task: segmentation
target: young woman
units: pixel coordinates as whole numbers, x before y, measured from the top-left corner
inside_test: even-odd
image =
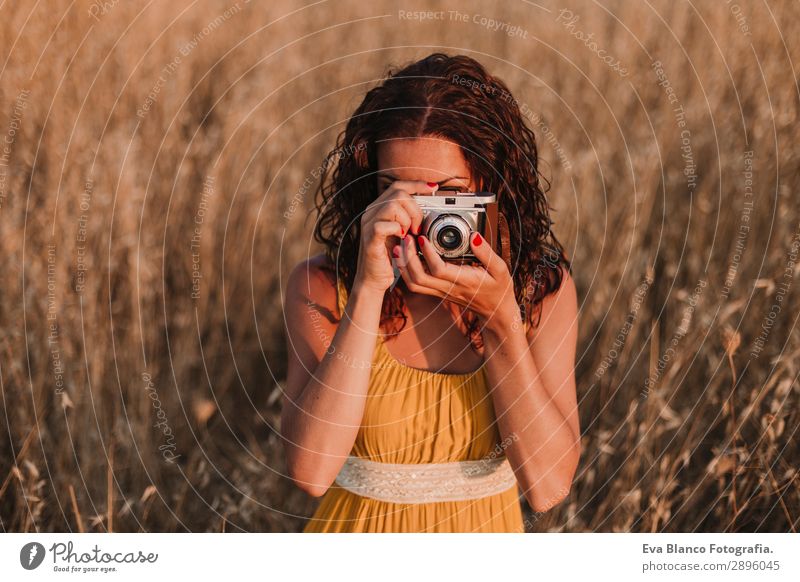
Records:
[[[324,496],[305,532],[524,532],[518,486],[535,512],[545,512],[567,497],[581,453],[574,373],[578,305],[570,265],[553,233],[539,173],[536,142],[507,86],[470,57],[436,53],[388,75],[384,82],[367,93],[327,158],[317,206],[320,216],[314,234],[326,251],[296,266],[287,281],[285,306],[289,359],[282,423],[289,477],[311,496]],[[500,213],[508,224],[508,257],[504,258],[479,233],[472,233],[468,244],[480,263],[459,265],[444,260],[419,231],[424,216],[413,195],[445,192],[453,196],[480,191],[496,194]]]

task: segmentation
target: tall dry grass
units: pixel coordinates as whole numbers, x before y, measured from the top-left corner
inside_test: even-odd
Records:
[[[574,259],[581,306],[578,385],[585,452],[570,498],[545,516],[527,515],[531,531],[791,531],[800,520],[797,291],[796,244],[800,241],[797,67],[800,59],[797,4],[571,2],[572,21],[559,4],[460,2],[320,2],[312,6],[286,2],[76,3],[60,1],[0,4],[0,141],[0,228],[3,283],[0,301],[0,522],[4,531],[297,531],[315,504],[286,481],[277,429],[286,347],[282,332],[281,289],[287,271],[316,248],[310,241],[311,221],[304,221],[312,199],[304,185],[363,93],[391,65],[439,50],[471,54],[508,81],[539,135],[558,234]],[[399,11],[457,10],[469,20],[413,21]],[[481,15],[521,27],[515,37],[480,24]],[[595,49],[620,60],[616,70],[602,61]]]

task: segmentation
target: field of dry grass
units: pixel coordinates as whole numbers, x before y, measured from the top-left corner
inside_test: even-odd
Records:
[[[798,255],[800,243],[799,38],[800,6],[795,2],[544,2],[324,2],[310,3],[232,1],[144,3],[54,0],[46,3],[0,2],[0,425],[0,525],[3,531],[298,531],[316,503],[287,482],[277,430],[286,348],[282,330],[281,289],[289,268],[312,251],[309,183],[348,115],[387,67],[438,51],[469,53],[507,81],[538,135],[558,234],[573,258],[582,314],[577,367],[584,453],[571,496],[545,516],[528,515],[529,531],[796,531],[800,514]],[[441,10],[439,19],[418,20],[417,10]]]

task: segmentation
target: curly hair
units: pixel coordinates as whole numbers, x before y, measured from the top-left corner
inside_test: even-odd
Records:
[[[511,257],[509,270],[513,277],[515,293],[524,321],[539,326],[541,300],[561,286],[564,269],[571,273],[571,265],[554,233],[545,194],[550,184],[539,172],[535,134],[527,125],[519,105],[503,81],[489,74],[479,62],[467,56],[435,53],[397,70],[390,69],[382,83],[368,91],[322,164],[323,171],[315,199],[315,206],[319,216],[314,229],[314,239],[323,244],[332,277],[341,277],[348,292],[354,283],[361,231],[358,216],[379,196],[377,180],[377,141],[400,137],[440,137],[458,144],[473,175],[480,180],[483,190],[497,194],[498,209],[508,222]],[[388,323],[394,335],[406,325],[401,288],[397,285],[385,294],[381,315],[381,327]],[[476,317],[466,308],[461,315],[473,345],[482,345]],[[538,312],[539,316],[534,324],[532,316]]]

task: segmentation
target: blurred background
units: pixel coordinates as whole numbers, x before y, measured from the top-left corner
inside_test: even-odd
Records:
[[[557,234],[572,258],[581,307],[577,368],[584,455],[569,499],[543,516],[526,511],[528,531],[796,531],[800,514],[798,271],[800,158],[798,135],[800,43],[798,2],[670,2],[387,1],[249,2],[243,0],[148,2],[54,0],[44,3],[0,2],[0,446],[0,525],[3,531],[299,531],[318,502],[289,484],[278,431],[286,357],[281,293],[291,266],[319,250],[312,240],[314,188],[322,159],[360,99],[390,68],[438,51],[471,55],[508,83],[538,138]]]

